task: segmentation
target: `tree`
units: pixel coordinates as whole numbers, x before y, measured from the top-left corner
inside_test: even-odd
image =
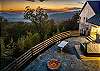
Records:
[[[0,16],[0,22],[7,22],[7,19],[3,18],[5,17]]]
[[[26,51],[37,44],[41,42],[40,41],[39,42],[40,38],[38,33],[32,34],[31,32],[27,32],[27,36],[26,37],[24,36],[18,39],[18,46],[21,50]]]
[[[36,10],[32,9],[28,6],[25,8],[25,16],[24,14],[25,19],[31,20],[31,21],[34,25],[36,29],[36,30],[39,34],[41,38],[41,41],[43,41],[44,36],[45,32],[45,28],[44,27],[48,20],[48,16],[46,12],[43,8],[38,7]]]
[[[44,0],[38,0],[41,2],[46,1]],[[33,2],[35,2],[35,0],[31,0]],[[29,1],[30,1],[30,0],[29,0]]]
[[[77,22],[79,18],[79,13],[78,13],[74,14],[74,16],[70,19],[66,19],[68,20],[64,21],[61,23],[60,24],[58,27],[60,32],[72,30],[78,30],[79,28],[79,23]]]
[[[74,21],[74,23],[78,23],[77,22],[79,18],[79,13],[75,13],[73,17],[72,16],[72,21]]]
[[[1,56],[13,57],[15,48],[15,43],[14,43],[12,38],[10,42],[5,48],[5,44],[3,39],[1,37],[0,41],[1,41],[0,45],[1,43]]]
[[[47,24],[45,26],[45,39],[46,39],[52,36],[57,32],[57,28],[55,23],[53,19],[52,19],[50,20],[49,20]]]
[[[40,0],[42,2],[46,0]]]

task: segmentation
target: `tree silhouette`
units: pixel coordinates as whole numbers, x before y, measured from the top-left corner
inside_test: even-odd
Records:
[[[46,0],[40,0],[42,2]]]
[[[48,16],[46,12],[43,8],[40,8],[40,6],[35,10],[30,8],[30,6],[27,6],[25,9],[25,16],[24,14],[25,19],[27,19],[31,20],[35,27],[37,32],[40,34],[41,39],[44,37],[45,29],[44,27],[48,20]]]
[[[35,2],[35,0],[26,0],[29,1]],[[44,0],[38,0],[41,2],[46,1]]]

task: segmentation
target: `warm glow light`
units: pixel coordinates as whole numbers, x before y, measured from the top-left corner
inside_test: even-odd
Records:
[[[2,5],[0,1],[0,3],[0,10],[1,12],[1,7]]]
[[[2,5],[1,9],[0,10],[5,10],[3,11],[7,10],[5,11],[10,10],[24,10],[26,6],[29,6],[34,9],[38,7],[39,6],[43,7],[41,8],[54,9],[59,9],[67,7],[69,8],[76,7],[81,8],[82,7],[81,4],[77,3],[70,3],[70,4],[66,2],[47,2],[49,1],[45,2],[37,2],[23,1],[3,1],[5,2],[0,2],[1,4],[0,5]]]
[[[98,26],[97,30],[97,34],[99,34],[100,36],[100,26]]]
[[[88,44],[87,47],[87,52],[90,53],[100,53],[100,44],[98,43],[92,43],[92,42]]]
[[[96,39],[96,34],[99,34],[100,36],[100,26],[94,26],[96,27],[92,26],[91,29],[90,35],[95,41]]]
[[[95,41],[96,39],[97,28],[92,26],[91,29],[90,35]]]

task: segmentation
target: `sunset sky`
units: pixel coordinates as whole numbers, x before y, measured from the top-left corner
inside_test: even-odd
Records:
[[[67,7],[70,8],[75,7],[82,8],[83,4],[81,3],[83,3],[87,0],[47,0],[43,2],[41,2],[37,0],[35,0],[35,2],[23,0],[0,0],[0,10],[7,10],[5,11],[10,10],[24,10],[26,6],[29,6],[34,9],[38,7],[36,6],[39,6],[43,8],[52,9],[59,9]]]

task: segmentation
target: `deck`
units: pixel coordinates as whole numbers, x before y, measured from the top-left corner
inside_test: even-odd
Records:
[[[31,64],[26,67],[23,71],[49,71],[47,67],[47,63],[50,59],[54,58],[60,60],[61,62],[61,66],[58,71],[99,71],[100,69],[100,64],[99,66],[100,62],[100,57],[91,57],[81,56],[80,59],[77,58],[77,55],[74,51],[73,47],[74,45],[78,45],[80,41],[82,43],[83,41],[83,43],[87,41],[88,42],[85,38],[79,37],[73,37],[71,38],[65,39],[65,41],[69,41],[71,43],[68,43],[67,51],[61,52],[60,50],[59,52],[59,47],[56,45],[58,44],[56,44],[52,46],[46,51],[35,59]],[[78,48],[78,50],[79,54],[82,55],[79,50]],[[81,40],[85,39],[84,40],[84,41]]]
[[[26,68],[22,70],[25,71],[48,71],[47,65],[47,61],[53,58],[59,59],[62,63],[61,64],[61,68],[60,66],[59,71],[67,71],[65,70],[70,71],[94,71],[92,70],[90,70],[94,68],[93,67],[95,67],[94,70],[95,71],[96,71],[100,70],[100,68],[98,66],[94,66],[95,64],[91,67],[92,62],[90,65],[86,65],[89,63],[85,61],[88,61],[83,58],[82,60],[78,59],[78,52],[77,54],[75,48],[72,47],[76,45],[74,44],[78,44],[74,42],[78,42],[83,43],[88,41],[86,40],[83,38],[81,39],[80,37],[78,38],[75,37],[80,35],[79,34],[78,31],[69,31],[61,33],[60,33],[44,41],[28,50],[28,51],[15,60],[13,62],[3,69],[3,71],[21,71],[19,70],[26,64],[24,63],[31,62],[27,67],[24,67]],[[58,43],[56,42],[61,41],[63,40],[68,41],[72,41],[69,44],[69,48],[67,48],[68,52],[61,53],[58,49],[57,44],[54,43]],[[32,59],[35,55],[39,54],[37,55],[39,55],[35,60],[32,60]],[[41,51],[45,51],[41,54],[40,53]],[[93,63],[97,63],[98,63],[97,61]],[[32,62],[29,60],[31,59],[32,61]],[[90,59],[89,62],[91,62]],[[84,41],[82,40],[84,39]],[[51,46],[52,45],[54,46]]]
[[[32,60],[34,57],[34,56],[38,55],[42,52],[49,48],[49,46],[53,45],[55,43],[64,39],[69,38],[73,36],[79,36],[79,31],[78,30],[74,31],[68,31],[60,33],[59,33],[48,39],[33,47],[26,52],[22,55],[16,59],[11,63],[9,65],[2,69],[2,71],[16,71],[24,69],[22,68],[26,66],[24,65],[29,65],[26,63],[29,63],[31,59]],[[35,58],[36,58],[37,57],[35,57]]]
[[[59,51],[59,47],[56,45],[53,46],[45,52],[39,56],[27,67],[22,71],[50,71],[47,67],[47,62],[51,59],[59,59],[57,60],[61,61],[61,65],[59,69],[57,70],[60,71],[82,71],[85,70],[83,71],[87,70],[80,60],[80,59],[77,58],[76,55],[75,56],[72,50],[73,50],[73,47],[70,48],[69,53],[67,52],[63,52]]]

